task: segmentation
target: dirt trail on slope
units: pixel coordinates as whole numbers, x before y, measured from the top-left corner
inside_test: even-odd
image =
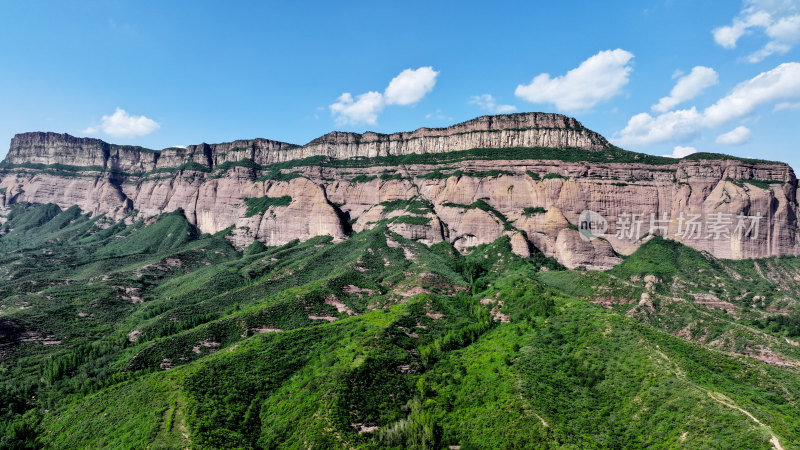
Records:
[[[777,436],[773,434],[771,428],[760,421],[754,416],[749,412],[741,408],[734,404],[729,403],[722,399],[717,397],[714,393],[708,391],[708,395],[714,400],[719,403],[730,408],[740,411],[770,433],[771,437],[770,441],[772,444],[775,450],[784,450]]]

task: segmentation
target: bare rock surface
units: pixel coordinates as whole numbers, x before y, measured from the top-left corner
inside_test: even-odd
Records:
[[[145,218],[180,208],[201,231],[211,233],[231,228],[228,238],[241,249],[257,239],[271,246],[328,234],[336,240],[383,223],[402,236],[428,245],[447,240],[461,252],[508,235],[513,251],[522,257],[537,249],[570,268],[609,269],[638,248],[649,233],[660,234],[721,258],[742,259],[800,254],[798,230],[798,184],[793,170],[786,164],[730,158],[693,158],[646,164],[641,162],[575,162],[576,158],[495,160],[463,158],[447,164],[419,163],[381,166],[379,161],[373,164],[327,165],[312,161],[282,167],[265,165],[311,157],[346,159],[355,158],[449,152],[477,148],[546,147],[590,154],[611,148],[606,140],[569,117],[555,114],[534,113],[482,117],[446,128],[391,134],[333,132],[300,146],[264,139],[245,140],[155,151],[55,133],[28,133],[16,135],[0,171],[0,208],[18,202],[53,203],[65,209],[76,204],[85,212],[118,220],[131,214]],[[582,212],[592,210],[608,222],[600,239],[583,239],[580,232]],[[248,217],[246,199],[290,197],[289,203],[273,205]],[[694,218],[701,228],[688,233],[689,219]]]

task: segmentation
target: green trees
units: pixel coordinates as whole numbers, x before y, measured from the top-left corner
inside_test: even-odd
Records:
[[[76,210],[61,211],[50,206],[14,205],[14,230],[0,238],[0,353],[0,448],[160,447],[263,448],[302,446],[333,448],[417,448],[602,447],[699,448],[730,447],[771,448],[769,432],[738,410],[721,404],[717,398],[747,411],[771,429],[786,449],[798,444],[800,376],[794,370],[676,337],[682,329],[733,340],[757,336],[761,341],[742,341],[738,354],[764,344],[787,361],[797,361],[799,352],[783,338],[796,339],[798,313],[772,314],[765,307],[785,303],[800,267],[796,260],[718,261],[657,237],[611,272],[567,271],[540,253],[525,259],[512,254],[508,236],[461,254],[444,242],[428,247],[392,233],[384,223],[335,244],[327,236],[270,248],[256,242],[243,253],[233,249],[222,234],[200,235],[180,213],[166,214],[153,224],[99,224]],[[758,303],[736,317],[673,295],[673,288],[712,291],[740,305]],[[429,206],[412,199],[382,205],[415,214]],[[653,274],[662,281],[648,288],[636,279]],[[590,302],[623,299],[606,309]],[[646,291],[653,304],[637,304]]]

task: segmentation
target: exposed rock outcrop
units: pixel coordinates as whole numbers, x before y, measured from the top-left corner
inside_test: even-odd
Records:
[[[246,159],[262,165],[320,156],[326,156],[340,159],[349,158],[448,152],[478,148],[541,147],[560,148],[579,148],[589,150],[602,150],[610,145],[601,135],[583,127],[577,120],[559,114],[537,113],[526,113],[497,116],[485,116],[445,128],[421,128],[416,131],[390,134],[332,132],[301,146],[265,139],[239,140],[228,143],[191,145],[185,148],[170,147],[159,152],[139,147],[114,145],[92,138],[79,138],[64,134],[38,132],[18,134],[13,139],[5,162],[12,164],[55,164],[112,169],[134,174],[185,166],[190,163],[211,169],[227,162],[236,162]]]
[[[566,116],[536,113],[479,118],[444,129],[420,129],[412,133],[380,134],[331,133],[302,146],[262,139],[152,151],[52,133],[28,133],[16,136],[0,171],[0,206],[16,202],[53,203],[65,208],[76,204],[84,211],[118,218],[133,213],[142,218],[182,208],[190,221],[207,233],[233,227],[229,239],[240,248],[257,239],[270,246],[326,234],[344,240],[350,230],[358,232],[383,221],[396,233],[429,245],[445,239],[462,252],[507,234],[515,252],[526,257],[534,247],[571,268],[607,269],[620,261],[619,256],[633,252],[649,232],[663,235],[722,258],[751,258],[800,254],[797,220],[797,178],[786,164],[734,159],[657,160],[649,164],[589,158],[610,148],[605,139]],[[347,163],[348,158],[447,152],[475,148],[518,147],[561,147],[570,156],[505,160],[459,158],[445,164],[409,163],[399,166],[378,160]],[[601,239],[585,239],[580,218],[589,209],[608,221]],[[276,203],[248,217],[245,199],[290,197],[288,202]],[[336,157],[337,164],[308,160],[278,167],[268,165],[311,156]],[[582,151],[592,163],[579,162]],[[687,229],[698,222],[701,229]]]

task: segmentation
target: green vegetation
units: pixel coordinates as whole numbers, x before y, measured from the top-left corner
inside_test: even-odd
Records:
[[[542,207],[527,207],[523,209],[523,215],[530,217],[534,215],[543,214],[547,213],[546,209]]]
[[[452,172],[444,173],[438,170],[425,174],[420,178],[427,179],[445,179],[451,177],[455,177],[459,178],[463,176],[468,176],[476,178],[484,178],[497,177],[503,175],[512,175],[512,173],[504,170],[496,170],[482,171],[469,171],[457,170]]]
[[[549,173],[544,176],[545,181],[546,180],[551,179],[558,179],[569,180],[569,178],[570,177],[555,173]]]
[[[506,216],[487,203],[484,199],[480,199],[468,205],[449,202],[442,203],[442,206],[466,209],[479,209],[487,212],[495,216],[504,225],[507,230],[514,230],[513,226]]]
[[[766,180],[752,179],[733,179],[729,177],[725,180],[737,185],[738,186],[743,187],[745,183],[756,187],[760,189],[766,190],[770,190],[772,185],[780,185],[783,183],[779,181]]]
[[[800,337],[800,308],[796,308],[790,315],[785,315],[781,314],[769,316],[759,320],[755,320],[753,324],[762,329],[766,329],[774,333],[781,335],[785,335],[794,338]]]
[[[730,155],[704,152],[699,152],[687,156],[682,159],[687,160],[730,160],[753,164],[783,164],[783,163],[775,161],[747,158],[743,158]]]
[[[380,204],[384,209],[384,213],[400,210],[401,211],[406,211],[412,214],[423,215],[433,211],[433,205],[427,200],[418,196],[415,196],[408,200],[402,199],[381,202]]]
[[[463,172],[459,171],[459,176],[462,174],[468,176],[479,178],[484,178],[497,177],[503,175],[512,175],[512,173],[507,171],[493,169],[495,170],[473,172],[471,171],[465,171]]]
[[[434,171],[426,174],[421,177],[423,179],[429,180],[440,179],[445,179],[456,175],[453,173],[444,173],[439,170]]]
[[[765,180],[760,180],[750,179],[748,180],[743,180],[745,183],[750,184],[764,190],[770,190],[770,186],[775,185],[779,185],[783,184],[780,182]]]
[[[462,255],[446,241],[428,247],[391,232],[385,222],[336,244],[327,236],[270,248],[255,242],[242,253],[231,246],[223,233],[202,235],[178,210],[152,221],[116,222],[51,205],[13,204],[0,241],[0,446],[61,448],[265,448],[288,447],[343,448],[529,448],[770,448],[773,434],[785,449],[800,446],[800,374],[790,365],[768,364],[750,357],[754,349],[767,346],[774,356],[793,363],[800,361],[800,350],[783,340],[797,335],[798,313],[772,314],[767,308],[794,308],[790,298],[800,291],[800,262],[793,258],[752,261],[720,261],[670,241],[655,237],[609,272],[569,271],[539,253],[524,259],[513,254],[507,235]],[[384,210],[407,212],[393,220],[418,222],[431,205],[418,198],[383,203]],[[694,303],[689,293],[712,293],[737,304],[738,317]],[[450,205],[497,213],[481,199],[471,205]],[[608,310],[594,303],[614,300]]]
[[[275,197],[244,198],[247,206],[247,210],[244,217],[251,217],[258,214],[262,214],[267,211],[270,207],[284,207],[289,205],[292,201],[291,196],[285,195],[287,196]]]
[[[428,225],[431,220],[429,217],[415,216],[408,215],[399,216],[392,219],[390,218],[391,222],[415,225]]]
[[[532,180],[536,181],[540,181],[541,179],[540,175],[537,173],[536,173],[529,170],[525,172]]]
[[[392,173],[388,172],[390,173],[382,173],[380,176],[381,181],[399,180],[403,179],[403,177],[401,173],[397,172]]]
[[[97,249],[96,255],[116,257],[164,252],[180,248],[199,237],[199,233],[196,228],[189,224],[185,219],[183,209],[175,212],[164,214],[159,221],[150,226],[145,227],[142,221],[136,223],[129,228],[129,232],[122,235]]]
[[[698,251],[674,241],[657,236],[642,245],[636,253],[611,270],[610,273],[620,278],[627,279],[633,276],[641,276],[652,275],[665,280],[671,280],[678,274],[687,270],[696,272],[711,267],[711,263]]]
[[[24,162],[26,163],[13,164],[5,162],[0,162],[0,173],[5,173],[22,169],[34,170],[50,174],[67,177],[95,177],[99,173],[109,173],[128,176],[136,176],[142,174],[133,174],[114,169],[106,169],[100,166],[78,166],[59,164],[51,164],[47,165],[43,164]]]
[[[350,183],[352,184],[363,183],[367,183],[376,179],[377,179],[377,176],[370,176],[362,174],[360,174],[350,179]]]
[[[256,181],[261,181],[259,182],[268,181],[287,182],[297,178],[303,177],[302,172],[295,171],[284,173],[279,170],[273,170],[262,176],[256,178]]]

